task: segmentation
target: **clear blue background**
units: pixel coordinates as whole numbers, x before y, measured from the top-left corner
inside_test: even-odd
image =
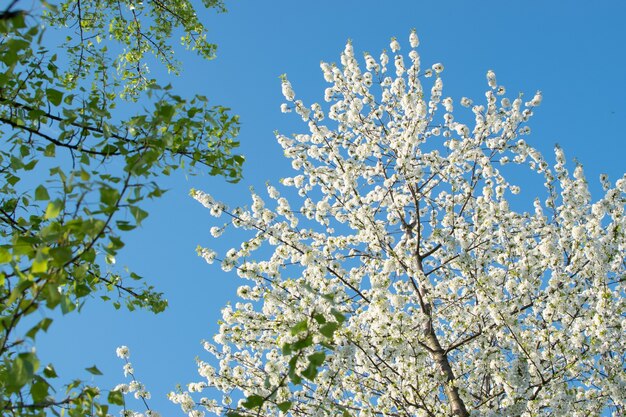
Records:
[[[287,73],[299,98],[309,104],[323,101],[324,82],[319,67],[320,60],[337,62],[347,39],[352,39],[357,55],[366,50],[377,56],[396,35],[407,53],[409,31],[416,27],[421,41],[420,50],[423,67],[439,61],[444,64],[444,94],[458,99],[464,95],[482,103],[486,86],[485,72],[493,68],[510,97],[522,92],[531,97],[537,89],[543,91],[544,100],[530,123],[533,133],[527,140],[551,159],[554,143],[561,144],[570,160],[577,158],[583,165],[597,198],[599,173],[608,173],[613,181],[625,172],[626,136],[625,1],[367,1],[227,1],[228,14],[202,13],[211,40],[219,45],[218,59],[208,63],[180,51],[186,68],[180,78],[170,80],[182,95],[197,93],[207,95],[214,103],[228,106],[241,116],[241,152],[247,157],[243,181],[235,186],[207,176],[189,177],[179,175],[164,180],[163,185],[171,190],[163,198],[149,204],[150,215],[141,229],[125,237],[127,244],[116,265],[127,266],[144,276],[165,293],[171,307],[161,315],[115,311],[111,305],[92,300],[81,312],[56,320],[48,335],[39,339],[38,348],[42,359],[54,362],[63,380],[81,375],[106,389],[125,381],[114,349],[120,345],[129,345],[137,376],[154,395],[149,404],[164,416],[179,415],[179,409],[164,398],[176,385],[198,380],[194,357],[210,358],[199,343],[215,334],[221,308],[230,300],[236,300],[235,291],[239,280],[234,273],[224,274],[217,265],[208,265],[194,253],[197,244],[215,247],[216,241],[209,236],[209,228],[215,224],[207,211],[187,195],[191,187],[202,189],[233,206],[247,204],[250,185],[261,191],[267,179],[277,186],[279,178],[291,175],[290,164],[275,141],[273,130],[288,134],[305,131],[306,127],[295,114],[281,115],[280,74]],[[106,375],[93,378],[83,369],[96,363]],[[144,411],[138,402],[129,403],[136,411]]]

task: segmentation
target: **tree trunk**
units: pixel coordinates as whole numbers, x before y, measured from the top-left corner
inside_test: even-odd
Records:
[[[444,388],[445,393],[451,404],[452,411],[454,416],[463,417],[469,417],[469,414],[465,405],[459,394],[457,387],[453,385],[455,380],[455,376],[451,367],[447,356],[441,346],[438,340],[432,325],[429,328],[427,335],[427,344],[432,350],[431,357],[437,364],[441,373],[446,376],[446,384]]]

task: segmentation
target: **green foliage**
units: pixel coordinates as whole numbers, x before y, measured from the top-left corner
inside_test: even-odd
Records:
[[[124,397],[122,392],[113,390],[109,392],[108,397],[108,401],[110,404],[122,406],[124,405]]]
[[[196,10],[188,0],[161,0],[145,2],[137,1],[122,3],[111,0],[83,0],[79,2],[66,0],[56,9],[43,14],[49,25],[57,27],[75,27],[75,34],[67,37],[63,46],[69,52],[70,62],[63,79],[66,85],[75,85],[86,73],[111,76],[107,69],[115,71],[124,81],[123,94],[137,99],[138,92],[152,85],[157,84],[157,80],[150,78],[147,61],[148,57],[154,58],[166,67],[169,72],[178,73],[182,64],[176,60],[171,39],[175,36],[180,38],[180,42],[185,48],[192,50],[205,59],[214,59],[217,46],[207,41],[205,28],[197,17]],[[224,13],[225,8],[221,0],[203,0],[204,6]],[[103,62],[102,58],[110,55],[109,48],[118,52],[112,66],[102,66]]]
[[[336,321],[329,321],[322,313],[315,313],[292,326],[289,330],[291,336],[299,336],[295,342],[282,344],[282,354],[289,358],[288,371],[277,385],[265,397],[254,394],[247,397],[239,404],[244,408],[232,409],[226,413],[227,417],[243,417],[253,415],[260,415],[262,408],[268,406],[274,406],[286,414],[292,405],[290,401],[276,402],[276,395],[280,387],[302,385],[305,380],[315,383],[315,379],[323,367],[327,357],[334,349],[333,335],[347,319],[343,314],[335,309],[331,309],[331,314]],[[319,336],[318,343],[315,342],[315,336]],[[330,296],[328,300],[333,301],[334,297]],[[347,410],[344,415],[349,417]]]
[[[0,382],[0,409],[3,415],[28,416],[61,415],[106,415],[109,406],[100,403],[99,390],[76,380],[62,389],[52,386],[57,373],[52,364],[41,366],[33,348],[39,332],[48,330],[52,320],[48,318],[36,322],[34,312],[58,310],[65,314],[80,310],[85,300],[97,297],[131,309],[142,308],[158,313],[168,305],[164,297],[135,273],[122,274],[113,267],[116,255],[124,245],[122,234],[137,227],[148,215],[144,202],[164,194],[157,179],[182,168],[189,174],[201,170],[234,182],[240,178],[243,157],[231,153],[237,146],[238,119],[227,108],[211,105],[205,96],[185,98],[148,76],[148,62],[162,63],[169,71],[178,72],[181,64],[175,60],[171,38],[182,34],[182,44],[208,60],[214,56],[216,46],[206,41],[205,30],[188,0],[119,3],[111,1],[67,0],[54,7],[43,1],[35,5],[14,0],[0,14],[0,134],[4,138],[0,147]],[[222,2],[206,0],[204,6],[224,11]],[[120,405],[117,394],[109,392],[108,403]],[[59,33],[68,38],[61,46],[53,44]],[[132,102],[140,100],[142,110],[134,115]],[[101,375],[96,366],[85,369],[90,374]],[[50,52],[61,49],[62,57]]]
[[[264,399],[262,396],[256,395],[252,395],[248,397],[247,397],[245,401],[242,403],[243,407],[247,408],[248,409],[253,409],[259,407],[264,403]]]

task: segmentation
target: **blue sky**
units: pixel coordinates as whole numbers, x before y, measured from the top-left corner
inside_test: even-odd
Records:
[[[287,73],[299,97],[307,103],[322,102],[325,83],[319,69],[320,60],[337,61],[347,39],[352,39],[356,52],[368,51],[377,56],[394,35],[407,46],[410,29],[416,28],[422,42],[419,49],[423,64],[444,63],[444,94],[457,98],[467,96],[481,102],[487,87],[484,73],[492,68],[511,96],[521,92],[531,96],[540,89],[545,97],[530,124],[534,132],[526,139],[551,159],[553,145],[559,143],[565,150],[567,157],[581,162],[597,198],[599,173],[608,173],[614,181],[626,171],[623,159],[626,154],[626,58],[624,54],[626,1],[551,1],[529,0],[522,2],[488,1],[306,1],[226,1],[229,11],[225,14],[203,13],[211,41],[219,44],[218,59],[207,63],[181,51],[185,69],[180,78],[170,80],[181,95],[204,94],[215,103],[231,107],[241,118],[240,150],[246,157],[243,181],[235,186],[203,175],[187,178],[180,174],[164,180],[163,185],[171,190],[163,198],[149,204],[150,215],[142,228],[125,237],[127,245],[117,261],[144,276],[165,294],[171,304],[167,311],[157,316],[144,312],[126,313],[92,299],[80,313],[58,319],[38,345],[42,360],[54,362],[61,377],[66,380],[80,375],[92,378],[83,368],[96,364],[106,374],[93,380],[104,389],[124,381],[121,361],[114,356],[117,345],[129,345],[137,376],[154,395],[149,404],[164,415],[177,415],[179,410],[164,398],[177,384],[198,380],[194,357],[209,358],[199,343],[215,334],[221,309],[229,300],[236,301],[235,289],[240,281],[234,273],[223,273],[217,265],[208,265],[194,253],[197,245],[217,247],[208,230],[214,224],[208,212],[188,196],[190,188],[202,189],[232,206],[247,204],[250,185],[261,191],[267,180],[277,185],[279,178],[291,175],[291,168],[274,138],[273,131],[289,134],[303,131],[306,127],[295,114],[281,115],[280,74]],[[139,402],[130,404],[142,412]]]

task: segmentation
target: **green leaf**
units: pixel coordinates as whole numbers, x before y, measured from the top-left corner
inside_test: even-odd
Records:
[[[117,220],[116,223],[117,228],[122,231],[129,231],[135,229],[136,226],[133,224],[127,221],[123,220]]]
[[[138,224],[140,224],[148,215],[148,213],[144,210],[136,206],[130,206],[130,211],[133,216]]]
[[[93,375],[103,375],[103,374],[94,364],[94,366],[87,368],[85,368],[86,370],[87,371]]]
[[[335,295],[333,294],[323,294],[322,297],[327,300],[331,302],[332,303],[334,303],[335,297]]]
[[[159,106],[157,115],[161,117],[167,122],[171,120],[175,113],[175,107],[171,105],[163,103]]]
[[[102,129],[103,135],[105,138],[109,138],[111,135],[111,129],[108,123],[104,122],[102,124]]]
[[[8,379],[6,383],[8,389],[13,392],[17,392],[32,379],[39,365],[39,361],[35,354],[30,352],[28,353],[21,353],[10,363],[8,371]]]
[[[54,200],[54,201],[49,202],[44,217],[46,219],[53,219],[59,216],[60,213],[63,207],[63,205],[62,201],[58,200]]]
[[[107,399],[109,403],[114,405],[123,406],[125,402],[124,399],[122,392],[115,390],[109,392]]]
[[[35,403],[43,401],[48,395],[49,391],[49,385],[42,377],[38,377],[35,383],[32,384],[30,390],[32,396]]]
[[[118,147],[112,144],[106,144],[100,151],[104,154],[109,155],[114,154],[118,152]]]
[[[302,371],[302,375],[309,380],[313,381],[319,372],[319,367],[324,363],[325,357],[325,352],[316,352],[308,356],[309,363],[306,369]]]
[[[0,264],[7,263],[8,263],[12,260],[12,256],[8,249],[5,248],[0,246]]]
[[[110,241],[106,248],[105,249],[108,253],[113,255],[116,251],[124,246],[124,244],[122,240],[118,237],[113,236],[109,236]]]
[[[33,273],[44,273],[48,271],[48,260],[49,260],[48,256],[44,254],[40,251],[38,251],[36,256],[32,264],[31,271]]]
[[[30,257],[34,255],[35,249],[34,251],[33,246],[37,244],[37,240],[31,237],[19,236],[13,245],[13,254],[18,256],[23,255]]]
[[[340,324],[346,321],[346,317],[341,313],[335,309],[331,309],[331,314],[334,316],[338,323],[340,323]]]
[[[104,186],[100,188],[100,201],[105,204],[109,206],[115,206],[117,203],[120,195],[118,190],[114,188],[108,186]]]
[[[334,322],[330,322],[320,327],[320,333],[327,337],[328,338],[332,338],[335,331],[339,328],[339,324]]]
[[[304,320],[299,322],[290,329],[290,331],[291,335],[295,335],[308,329],[308,325],[307,320]]]
[[[302,372],[302,376],[310,381],[314,381],[314,380],[318,373],[318,371],[317,367],[316,367],[311,364],[309,364],[306,369]]]
[[[71,301],[70,297],[64,294],[61,294],[60,301],[61,310],[63,314],[66,314],[72,311],[76,308],[76,305]]]
[[[322,324],[326,323],[326,320],[323,314],[319,313],[314,315],[314,318],[318,324]]]
[[[250,395],[252,396],[248,396],[244,402],[242,402],[242,406],[248,409],[253,409],[262,406],[265,401],[264,397],[257,395]]]
[[[317,367],[321,366],[324,362],[326,355],[324,352],[320,351],[312,354],[308,356],[308,357],[310,364],[312,364]]]
[[[27,171],[33,170],[37,164],[39,162],[36,160],[32,160],[30,161],[24,165],[24,169]]]
[[[49,318],[45,318],[40,321],[27,332],[25,336],[29,338],[34,340],[37,333],[42,329],[45,333],[53,320]]]
[[[63,97],[63,93],[60,91],[51,88],[47,88],[49,89],[46,89],[46,95],[48,99],[53,105],[57,106],[61,104]]]
[[[296,385],[298,385],[302,383],[302,377],[301,377],[294,372],[295,373],[290,373],[289,377],[290,377],[291,382]]]
[[[288,374],[292,383],[296,384],[296,385],[301,383],[302,379],[296,372],[296,365],[298,360],[298,356],[297,355],[293,357],[292,357],[289,362],[289,370]]]
[[[45,367],[43,371],[44,376],[45,376],[48,378],[57,378],[58,376],[52,364],[49,364]]]
[[[287,401],[277,404],[277,406],[281,412],[286,412],[291,408],[292,402],[288,401]]]
[[[35,193],[35,200],[41,201],[44,200],[48,200],[51,198],[50,197],[47,190],[43,185],[40,185],[36,188]]]
[[[313,340],[312,335],[308,335],[305,339],[301,339],[292,344],[292,346],[293,350],[298,351],[303,349],[313,344]]]
[[[71,249],[68,247],[62,246],[64,247],[56,247],[50,249],[49,253],[52,258],[54,265],[59,267],[63,266],[72,259],[73,254]]]
[[[56,145],[53,143],[51,143],[47,145],[44,150],[44,156],[49,157],[54,157],[56,153]]]
[[[44,296],[46,300],[46,307],[51,308],[51,309],[55,307],[60,303],[61,299],[61,294],[57,286],[53,285],[46,285],[44,289]]]

